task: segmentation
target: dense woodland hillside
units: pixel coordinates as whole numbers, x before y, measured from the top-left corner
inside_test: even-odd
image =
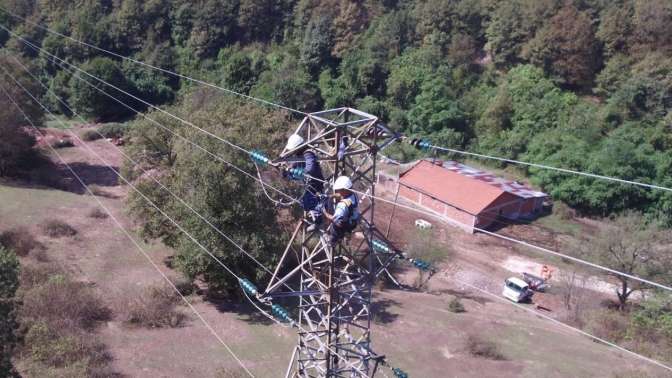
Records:
[[[105,49],[309,112],[326,107],[350,105],[375,113],[401,132],[427,137],[438,144],[663,185],[672,186],[672,58],[672,3],[666,0],[419,0],[415,1],[375,0],[356,1],[274,0],[114,0],[102,1],[2,0],[0,5],[29,23],[0,11],[0,23],[56,55],[153,103],[166,104],[178,100],[187,84],[127,62],[117,62],[97,51],[45,32],[31,23],[38,23]],[[672,194],[577,177],[531,170],[532,179],[558,199],[588,214],[605,215],[626,209],[640,210],[671,225]],[[0,42],[10,54],[20,53],[41,72],[42,80],[76,109],[97,120],[122,120],[130,115],[129,110],[86,87],[42,53],[38,53],[2,30]],[[66,112],[55,99],[45,96],[55,111]]]
[[[39,132],[30,132],[25,117],[38,126],[78,123],[67,131],[92,143],[95,138],[123,135],[124,153],[131,157],[118,167],[129,193],[121,197],[145,241],[160,240],[173,251],[167,264],[184,275],[185,283],[206,282],[209,292],[231,299],[240,295],[239,282],[202,251],[206,250],[244,277],[262,282],[266,273],[238,252],[241,246],[266,266],[274,266],[287,240],[290,211],[278,211],[255,182],[234,169],[256,171],[249,156],[187,126],[179,117],[231,142],[276,154],[297,120],[295,114],[238,98],[118,58],[124,56],[305,112],[349,105],[377,115],[388,125],[406,135],[425,138],[436,145],[672,187],[672,0],[41,0],[0,0],[0,176],[61,189],[45,172],[59,170],[35,146],[53,145]],[[670,286],[669,231],[672,226],[672,192],[544,170],[508,166],[511,173],[527,175],[534,184],[553,195],[555,211],[535,233],[555,221],[562,225],[549,226],[553,249]],[[578,300],[565,296],[568,322],[649,356],[672,362],[672,300],[625,276],[605,278],[619,284],[617,305],[596,303],[581,314]],[[0,375],[12,369],[9,357],[15,344],[23,347],[43,344],[18,337],[13,328],[32,329],[36,322],[17,309],[26,291],[25,283],[18,284],[17,248],[0,237],[0,272],[9,278],[0,284],[0,313],[11,327],[0,328]],[[429,154],[405,145],[384,152],[404,161]],[[555,262],[572,271],[570,290],[576,274],[589,274],[559,259]],[[58,117],[49,116],[26,92],[34,94]],[[98,76],[136,98],[94,82]],[[569,221],[573,214],[563,203],[592,220]],[[285,190],[296,194],[298,186],[274,181]],[[26,115],[17,112],[8,98],[14,99]],[[87,118],[82,126],[70,109]],[[55,148],[73,146],[55,139]],[[81,40],[113,54],[81,45]],[[53,281],[69,290],[69,281]],[[629,297],[634,290],[648,295]],[[154,110],[138,99],[161,108]],[[72,39],[50,33],[45,27]],[[204,227],[203,216],[213,227]]]

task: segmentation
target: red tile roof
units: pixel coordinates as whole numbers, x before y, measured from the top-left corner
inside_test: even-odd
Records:
[[[444,163],[445,168],[426,160],[422,160],[401,175],[400,180],[401,184],[431,196],[450,205],[476,215],[489,207],[498,197],[507,192],[520,197],[527,198],[516,190],[506,190],[507,186],[497,182],[497,184],[465,174],[460,170],[455,170],[454,162],[448,162]],[[543,193],[538,193],[545,196]]]

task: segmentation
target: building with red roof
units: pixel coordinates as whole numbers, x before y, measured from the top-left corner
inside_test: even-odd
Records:
[[[542,210],[548,195],[534,190],[523,184],[498,177],[490,173],[472,168],[454,161],[437,161],[421,160],[400,175],[399,182],[399,195],[422,207],[446,218],[450,222],[472,233],[478,228],[486,228],[501,218],[512,220],[523,218],[529,219],[537,216]]]

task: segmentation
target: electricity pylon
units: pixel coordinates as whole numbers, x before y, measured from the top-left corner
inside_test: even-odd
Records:
[[[270,298],[299,296],[299,337],[287,373],[287,377],[369,377],[374,375],[382,356],[375,355],[371,347],[371,292],[373,281],[379,274],[381,266],[374,243],[384,239],[374,226],[376,167],[377,152],[397,140],[397,136],[378,121],[378,117],[350,108],[340,108],[307,114],[294,133],[303,136],[305,143],[292,150],[285,150],[274,163],[297,161],[296,152],[308,147],[317,154],[327,182],[324,189],[328,191],[334,178],[343,175],[350,176],[355,191],[359,193],[362,219],[357,230],[332,247],[325,230],[307,231],[308,222],[304,218],[298,223],[266,289],[260,296]],[[290,281],[300,283],[299,291],[286,291],[282,286]],[[293,263],[299,263],[288,271]]]

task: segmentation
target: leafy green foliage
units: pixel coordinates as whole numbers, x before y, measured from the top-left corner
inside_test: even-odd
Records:
[[[35,142],[34,138],[23,128],[30,125],[23,115],[9,99],[4,91],[0,90],[0,116],[0,176],[15,175],[20,169],[28,167],[33,155],[32,147]],[[14,59],[5,54],[0,53],[0,64],[14,79],[0,72],[0,85],[11,97],[26,115],[36,126],[40,127],[44,119],[43,109],[20,87],[22,86],[37,98],[41,96],[41,87],[18,65]],[[15,78],[20,84],[16,83]]]
[[[125,135],[128,130],[128,126],[124,124],[114,123],[109,123],[102,126],[98,131],[106,138],[121,138]]]
[[[384,123],[406,134],[426,138],[437,144],[565,167],[670,186],[670,114],[672,107],[672,6],[668,0],[567,1],[557,0],[416,0],[401,2],[396,0],[344,2],[336,0],[271,1],[267,0],[124,0],[116,1],[72,1],[8,2],[5,7],[62,33],[145,62],[304,111],[352,105],[377,115]],[[0,14],[0,22],[54,54],[78,65],[155,105],[174,104],[189,92],[193,83],[130,63],[103,58],[99,52]],[[605,215],[635,208],[667,225],[672,225],[670,195],[550,172],[528,170],[534,182],[581,213]],[[66,102],[93,119],[126,119],[133,113],[95,90],[53,63],[45,53],[38,53],[0,32],[0,44],[13,53],[30,57],[41,70],[41,80]],[[173,142],[162,132],[142,128],[147,145],[148,161],[173,167],[177,160]],[[97,82],[97,86],[142,112],[147,107]],[[69,115],[66,107],[51,94],[42,97],[53,111]],[[0,138],[0,146],[24,146],[32,144],[29,139]],[[420,158],[423,154],[403,146],[390,150],[406,158]],[[0,159],[0,175],[5,161],[26,160],[14,154],[8,159]],[[151,113],[173,127],[174,123],[157,113]]]
[[[13,350],[16,344],[17,339],[16,330],[18,326],[16,321],[15,304],[15,295],[19,285],[19,263],[18,259],[14,253],[0,245],[0,375],[5,376],[12,376],[13,372],[13,368],[11,360]]]
[[[301,61],[312,74],[317,73],[321,67],[328,63],[330,56],[330,52],[333,38],[331,34],[331,30],[329,21],[326,17],[322,17],[310,22],[306,30],[301,50]]]
[[[313,81],[310,75],[303,67],[299,65],[297,60],[293,57],[285,56],[279,64],[269,70],[262,73],[257,83],[250,92],[251,95],[269,100],[295,109],[311,111],[320,108],[322,102],[319,94],[319,90],[317,86]]]
[[[275,209],[251,179],[236,172],[227,164],[180,138],[168,138],[166,134],[157,135],[156,125],[142,121],[132,125],[130,136],[132,140],[134,158],[147,168],[156,169],[160,181],[263,263],[272,265],[283,242],[283,234],[278,227]],[[200,90],[193,93],[181,105],[168,109],[173,113],[189,117],[193,122],[233,142],[257,147],[271,153],[284,143],[285,118],[282,114],[266,110],[255,105],[238,103],[209,91]],[[161,237],[167,244],[176,248],[175,265],[190,278],[204,277],[214,291],[221,290],[237,293],[239,283],[188,237],[177,229],[141,197],[133,194],[130,199],[131,211],[144,221],[143,232],[146,237]],[[178,222],[206,248],[237,273],[255,280],[262,275],[262,271],[219,234],[208,227],[203,227],[201,219],[146,177],[139,180],[140,190]],[[248,171],[255,169],[249,157],[202,133],[194,133],[193,129],[185,130],[175,125],[174,129],[195,143]]]
[[[71,103],[77,112],[87,116],[99,119],[104,119],[119,118],[129,114],[129,110],[103,93],[99,92],[96,88],[101,88],[103,92],[119,98],[119,92],[101,83],[97,83],[90,77],[82,73],[78,73],[70,80]],[[108,58],[98,57],[86,63],[82,70],[102,80],[123,90],[129,90],[129,84],[122,71],[116,63]],[[86,85],[87,81],[93,81],[94,86]]]

